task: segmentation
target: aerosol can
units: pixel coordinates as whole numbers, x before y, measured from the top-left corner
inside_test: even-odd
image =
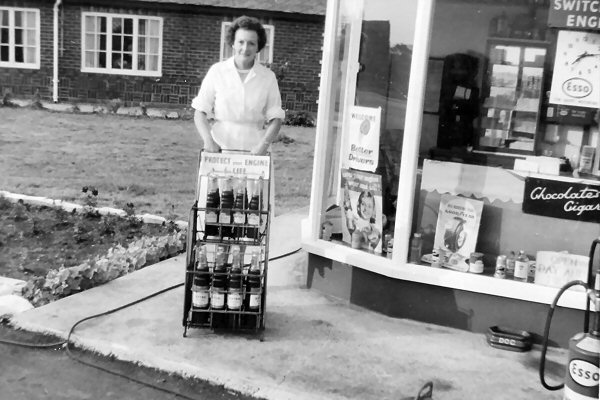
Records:
[[[600,264],[596,270],[595,279],[593,279],[593,264],[595,248],[600,242],[600,238],[593,241],[590,251],[589,259],[588,282],[574,281],[568,283],[560,289],[552,304],[546,321],[540,365],[540,379],[543,386],[549,390],[558,390],[564,387],[563,400],[599,400],[600,348]],[[545,359],[548,343],[548,338],[552,315],[560,297],[568,288],[577,285],[585,287],[587,295],[587,302],[584,320],[584,331],[573,336],[569,342],[569,349],[565,379],[563,384],[552,386],[545,383],[544,372]],[[594,304],[594,316],[592,326],[590,330],[590,318],[591,314],[590,304]]]

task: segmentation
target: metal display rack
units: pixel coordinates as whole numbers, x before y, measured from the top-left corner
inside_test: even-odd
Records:
[[[184,338],[189,328],[206,328],[215,330],[262,331],[265,326],[266,285],[268,268],[270,203],[271,195],[270,174],[271,156],[253,156],[242,152],[220,153],[201,152],[195,202],[191,209],[188,227],[183,315]]]

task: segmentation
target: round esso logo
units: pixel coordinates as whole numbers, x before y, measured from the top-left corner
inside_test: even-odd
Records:
[[[580,78],[572,78],[565,81],[562,86],[563,92],[567,95],[571,97],[578,98],[583,98],[591,94],[592,90],[592,86],[591,83],[584,79]]]
[[[586,361],[582,360],[574,359],[569,364],[569,371],[570,375],[576,383],[582,386],[590,387],[595,386],[599,384],[599,367]]]

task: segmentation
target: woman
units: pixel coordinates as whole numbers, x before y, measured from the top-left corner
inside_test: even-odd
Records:
[[[210,152],[218,152],[222,150],[242,150],[255,155],[265,155],[279,132],[285,113],[281,106],[281,98],[275,74],[257,61],[257,54],[266,46],[266,33],[264,28],[256,18],[241,16],[230,25],[226,37],[227,42],[233,49],[233,58],[212,65],[203,80],[198,95],[192,100],[192,106],[195,110],[194,122],[204,144],[204,150]],[[208,120],[213,120],[212,127]]]

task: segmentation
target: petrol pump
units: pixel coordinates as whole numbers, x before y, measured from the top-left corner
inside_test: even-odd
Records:
[[[539,370],[541,383],[547,389],[552,391],[564,388],[563,400],[599,400],[600,346],[600,264],[596,270],[595,279],[593,277],[593,262],[596,245],[600,244],[600,238],[594,240],[590,249],[588,275],[588,282],[573,281],[566,284],[560,289],[551,306],[548,314],[544,334],[542,351]],[[548,344],[548,339],[552,316],[559,299],[566,290],[577,285],[583,286],[586,290],[587,295],[586,308],[584,316],[584,327],[583,332],[578,333],[570,339],[567,365],[564,383],[559,385],[552,386],[545,381],[544,372],[545,361]],[[593,303],[593,322],[590,330],[590,321],[592,314],[590,307]]]

